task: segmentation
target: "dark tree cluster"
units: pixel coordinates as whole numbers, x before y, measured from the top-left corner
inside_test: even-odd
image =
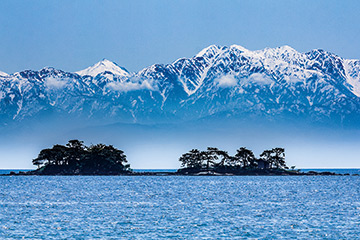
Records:
[[[270,150],[266,150],[261,153],[259,158],[255,157],[254,152],[244,147],[239,148],[234,156],[229,155],[227,151],[212,147],[208,147],[206,151],[201,151],[197,149],[193,149],[187,153],[183,154],[179,159],[183,168],[182,171],[186,170],[187,171],[196,172],[203,171],[232,172],[240,170],[263,169],[288,169],[285,162],[285,152],[284,148],[274,148]]]
[[[39,167],[38,168],[37,172],[41,174],[67,174],[71,175],[75,174],[84,175],[96,175],[123,174],[131,171],[130,166],[127,162],[126,156],[123,151],[118,149],[111,145],[98,144],[87,146],[84,145],[83,141],[75,140],[71,140],[65,145],[55,145],[51,148],[41,150],[37,158],[33,159],[33,164]]]

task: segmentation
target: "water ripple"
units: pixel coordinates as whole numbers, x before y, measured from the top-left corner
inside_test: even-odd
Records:
[[[3,176],[0,180],[0,238],[11,239],[25,238],[46,239],[90,239],[94,238],[117,239],[192,239],[271,238],[299,238],[354,239],[360,236],[360,178],[349,176],[261,176],[257,177],[249,176],[216,177],[210,176],[163,176],[159,177],[145,176],[27,176],[8,177]]]

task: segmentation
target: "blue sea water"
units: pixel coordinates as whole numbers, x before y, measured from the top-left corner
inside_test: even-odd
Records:
[[[133,169],[134,172],[175,172],[178,170],[176,169]],[[13,172],[17,173],[21,171],[25,172],[28,171],[35,170],[33,169],[0,169],[0,174],[10,174],[8,173]]]
[[[316,171],[317,172],[332,172],[340,174],[360,174],[360,169],[301,169],[302,172]],[[175,172],[178,170],[176,169],[133,169],[134,172]],[[20,171],[24,171],[24,172],[32,170],[30,169],[0,169],[0,174],[8,174],[12,171],[16,173],[17,173]]]
[[[176,169],[133,169],[134,172],[175,172],[178,170]]]
[[[320,172],[331,172],[339,174],[360,174],[360,169],[301,169],[302,172],[307,172],[311,171]]]
[[[33,169],[0,169],[0,174],[10,174],[8,173],[13,172],[17,173],[21,171],[26,172],[26,171],[30,171]]]
[[[357,239],[360,235],[360,177],[356,176],[0,176],[0,239],[16,239],[21,238],[52,239],[198,239],[275,238],[293,238],[312,239],[316,238],[333,239]]]

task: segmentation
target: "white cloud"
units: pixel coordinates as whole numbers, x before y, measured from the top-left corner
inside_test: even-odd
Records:
[[[51,77],[50,77],[48,78],[47,78],[45,83],[46,87],[50,88],[54,88],[57,89],[65,87],[66,84],[68,83],[67,80],[59,79]]]
[[[254,73],[252,74],[248,77],[248,81],[251,82],[265,84],[271,84],[273,82],[271,78],[267,76],[260,73]]]
[[[151,85],[149,81],[145,80],[141,82],[132,82],[128,81],[124,82],[111,82],[106,85],[106,88],[109,88],[115,91],[120,91],[125,92],[139,90],[143,89],[154,90],[153,86]]]
[[[215,82],[217,82],[218,86],[220,87],[224,87],[224,88],[228,87],[232,87],[237,85],[238,81],[233,75],[225,75],[221,76],[222,77],[216,79]]]
[[[295,83],[304,81],[299,77],[293,76],[284,76],[284,80],[288,82],[289,83]]]

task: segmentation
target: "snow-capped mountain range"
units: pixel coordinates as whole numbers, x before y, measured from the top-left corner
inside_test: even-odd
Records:
[[[10,74],[0,72],[0,118],[3,123],[19,122],[29,119],[41,119],[44,115],[61,116],[106,122],[131,122],[148,123],[186,121],[208,118],[253,119],[262,117],[271,121],[283,120],[290,121],[295,119],[318,123],[330,122],[360,126],[360,61],[344,59],[332,53],[322,50],[314,50],[305,53],[301,53],[288,46],[251,51],[237,45],[228,46],[217,46],[213,45],[204,49],[192,58],[181,58],[170,64],[156,64],[134,73],[130,73],[124,68],[106,59],[86,69],[73,73],[47,67],[37,71],[27,70]]]

